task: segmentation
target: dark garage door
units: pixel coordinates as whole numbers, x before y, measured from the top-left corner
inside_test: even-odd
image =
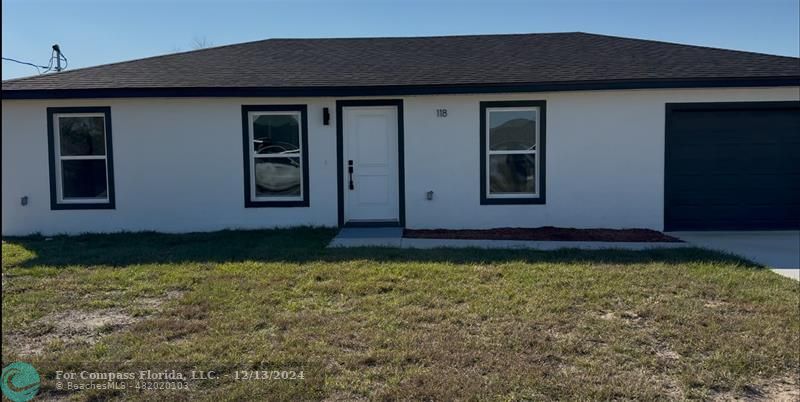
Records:
[[[687,104],[667,104],[666,113],[665,197],[665,230],[727,230],[800,229],[800,102],[747,102],[743,103]]]

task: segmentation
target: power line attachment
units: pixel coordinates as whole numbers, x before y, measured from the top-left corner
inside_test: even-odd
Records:
[[[34,67],[40,75],[52,71],[60,72],[67,68],[68,64],[68,59],[63,55],[58,44],[53,44],[51,56],[48,66],[40,65],[11,58],[2,57],[2,60],[9,61]],[[64,64],[62,67],[62,60]]]

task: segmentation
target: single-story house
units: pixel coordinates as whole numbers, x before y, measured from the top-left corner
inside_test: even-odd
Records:
[[[2,82],[2,234],[10,235],[129,231],[181,232],[308,225],[323,226],[396,225],[409,228],[449,229],[509,227],[644,228],[659,230],[800,229],[800,59],[763,54],[583,33],[555,33],[401,38],[273,39],[166,55]]]

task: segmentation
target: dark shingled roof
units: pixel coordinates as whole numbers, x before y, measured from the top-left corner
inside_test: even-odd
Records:
[[[14,97],[12,92],[77,91],[85,90],[202,88],[207,89],[321,89],[380,87],[506,86],[510,85],[631,82],[654,83],[652,87],[659,87],[658,82],[773,79],[800,84],[800,59],[797,58],[583,33],[552,33],[548,34],[528,34],[386,38],[311,39],[272,39],[185,52],[25,78],[2,81],[3,98]]]

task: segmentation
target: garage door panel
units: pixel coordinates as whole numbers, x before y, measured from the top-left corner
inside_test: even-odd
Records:
[[[760,193],[754,192],[746,192],[742,193],[737,201],[730,201],[740,204],[758,206],[766,206],[782,208],[786,205],[785,200],[785,195],[771,191],[767,188],[763,188]],[[797,195],[798,191],[794,191],[795,195]]]
[[[787,142],[785,146],[781,148],[780,154],[780,158],[778,162],[778,168],[791,174],[800,174],[800,142],[794,143]]]
[[[800,102],[746,103],[669,105],[667,118],[665,173],[665,229],[672,230],[791,229],[800,228]]]
[[[781,147],[777,142],[770,144],[754,144],[748,147],[741,148],[742,158],[740,168],[755,173],[780,173],[780,163],[783,157],[781,151]]]
[[[676,192],[671,200],[672,205],[677,206],[702,206],[713,205],[717,206],[732,205],[736,205],[739,203],[729,197],[718,196],[714,194],[704,193],[698,193],[698,191],[685,191],[683,192]]]
[[[796,230],[800,224],[800,220],[792,219],[783,221],[777,227],[774,221],[758,219],[732,221],[728,219],[717,220],[711,219],[701,220],[676,218],[672,220],[674,227],[679,227],[681,231],[706,230],[766,230],[782,230]]]
[[[687,176],[680,177],[681,182],[675,186],[669,200],[684,204],[689,200],[694,200],[695,204],[701,201],[715,204],[715,200],[731,200],[733,194],[737,194],[737,183],[728,183],[716,182],[712,184],[708,184],[707,176],[693,177]]]
[[[714,205],[714,208],[710,208],[706,205],[678,205],[673,208],[674,215],[678,217],[694,217],[699,215],[703,215],[703,220],[712,221],[730,220],[730,216],[738,215],[741,216],[743,212],[742,206],[736,205]]]

